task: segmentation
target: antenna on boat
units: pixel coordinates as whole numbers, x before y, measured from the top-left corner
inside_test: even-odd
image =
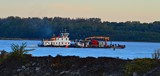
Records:
[[[62,34],[64,31],[63,30],[63,26],[62,29]]]
[[[66,29],[64,30],[65,32],[66,34]]]

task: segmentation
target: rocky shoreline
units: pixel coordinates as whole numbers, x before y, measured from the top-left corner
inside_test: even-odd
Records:
[[[42,57],[29,57],[22,60],[23,59],[16,59],[18,60],[13,59],[7,60],[3,62],[0,66],[0,72],[1,76],[105,76],[109,75],[116,76],[123,76],[124,74],[123,66],[124,68],[124,66],[128,61],[120,59],[110,58],[99,57],[99,58],[88,57],[86,58],[82,58],[75,56],[59,56],[59,55],[55,57],[50,56]]]
[[[129,63],[133,63],[133,60],[125,60],[116,58],[102,57],[95,58],[93,57],[81,58],[77,56],[62,56],[58,55],[55,57],[50,56],[36,57],[28,56],[24,58],[20,58],[14,59],[16,58],[11,58],[7,59],[1,63],[0,64],[0,76],[128,76],[130,75],[126,75],[126,65]],[[154,76],[159,76],[160,68],[158,67],[156,67],[157,69],[152,69],[143,74],[143,75],[148,76],[153,76],[153,74],[155,74]],[[140,76],[142,75],[138,75],[135,71],[132,75],[136,76]],[[147,73],[150,72],[152,73]]]

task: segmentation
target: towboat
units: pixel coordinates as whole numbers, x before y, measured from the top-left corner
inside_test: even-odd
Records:
[[[40,44],[37,45],[40,47],[66,47],[70,46],[71,42],[71,40],[70,42],[68,35],[69,37],[69,33],[65,32],[64,32],[59,35],[61,36],[56,36],[58,37],[54,36],[48,40],[45,40],[43,39]]]

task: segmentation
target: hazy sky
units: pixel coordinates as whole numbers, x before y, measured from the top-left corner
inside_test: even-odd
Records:
[[[0,0],[0,17],[2,18],[10,16],[30,17],[55,17],[59,16],[60,17],[83,18],[81,17],[86,18],[96,17],[100,18],[104,21],[114,21],[118,22],[125,21],[136,21],[147,22],[160,21],[160,0]]]

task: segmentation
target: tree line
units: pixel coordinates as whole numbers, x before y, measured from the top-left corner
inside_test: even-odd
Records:
[[[58,17],[50,18],[46,17],[42,18],[34,17],[23,18],[11,16],[10,17],[4,18],[0,18],[0,38],[18,38],[37,39],[46,39],[52,37],[54,33],[57,37],[61,32],[63,32],[65,28],[70,34],[70,36],[69,36],[72,40],[77,39],[83,39],[90,36],[109,36],[111,41],[147,41],[160,42],[160,21],[156,21],[151,23],[142,23],[138,21],[117,22],[101,21],[101,19],[99,18],[75,18],[77,19],[67,18]]]

